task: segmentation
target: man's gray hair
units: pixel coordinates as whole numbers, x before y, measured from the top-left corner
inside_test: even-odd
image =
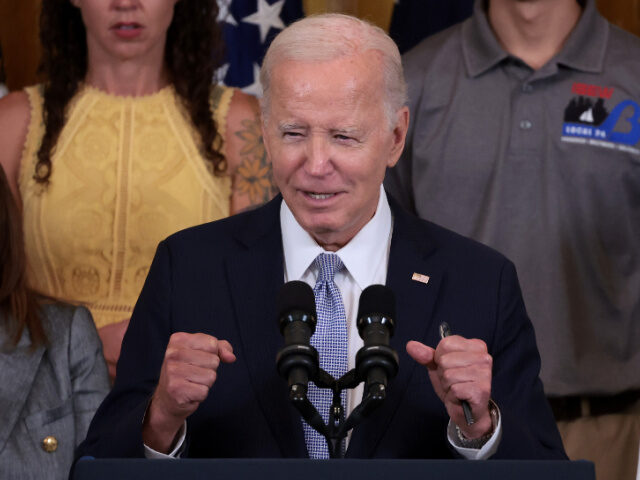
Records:
[[[260,72],[260,79],[263,90],[262,107],[264,115],[268,115],[270,96],[270,82],[273,69],[277,63],[288,60],[293,61],[322,62],[371,51],[377,51],[380,55],[385,92],[383,100],[385,112],[391,125],[395,124],[395,112],[407,103],[407,88],[404,78],[400,54],[394,41],[380,28],[366,21],[343,14],[330,13],[306,17],[290,25],[275,37],[266,54]]]

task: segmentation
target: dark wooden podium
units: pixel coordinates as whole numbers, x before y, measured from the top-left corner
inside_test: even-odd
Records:
[[[403,479],[420,480],[595,480],[594,464],[584,461],[520,461],[494,460],[480,461],[458,460],[356,460],[350,459],[334,460],[280,459],[185,459],[175,460],[115,459],[104,460],[93,459],[81,459],[76,466],[72,480],[138,480],[209,479],[232,480],[256,479],[283,480],[399,480]]]

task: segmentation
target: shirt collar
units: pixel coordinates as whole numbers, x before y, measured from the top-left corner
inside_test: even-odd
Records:
[[[337,252],[349,273],[361,289],[370,285],[381,260],[386,261],[388,254],[391,236],[392,222],[391,212],[385,191],[381,186],[376,212],[370,221],[358,232],[354,238]],[[300,279],[311,265],[316,256],[324,251],[306,231],[299,225],[285,201],[281,203],[280,217],[285,265],[285,272],[287,281]]]
[[[508,57],[508,53],[503,50],[496,37],[489,23],[485,6],[485,0],[476,0],[472,17],[462,23],[461,30],[463,56],[469,76],[474,77],[483,73],[504,59]]]
[[[594,0],[586,0],[581,17],[566,42],[562,50],[556,58],[556,63],[578,70],[597,73],[603,71],[609,32],[609,23],[598,12]]]
[[[580,19],[569,36],[562,50],[552,62],[564,65],[577,70],[592,72],[602,72],[609,30],[609,23],[598,13],[594,0],[585,0],[580,2],[584,7]],[[463,55],[469,77],[477,77],[510,56],[503,48],[496,37],[489,23],[486,8],[486,0],[476,0],[472,17],[464,22],[461,27]]]

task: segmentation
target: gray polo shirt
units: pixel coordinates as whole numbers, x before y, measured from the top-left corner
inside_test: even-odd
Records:
[[[613,26],[597,13],[593,0],[587,1],[579,22],[560,53],[536,72],[504,51],[493,34],[480,1],[472,18],[422,42],[404,57],[410,99],[411,125],[405,152],[397,167],[389,172],[385,184],[390,193],[417,214],[496,248],[516,262],[526,304],[534,326],[542,359],[541,375],[548,395],[609,394],[640,387],[640,39]]]

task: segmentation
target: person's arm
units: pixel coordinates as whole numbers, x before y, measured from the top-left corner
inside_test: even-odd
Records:
[[[142,437],[145,445],[157,452],[167,454],[175,449],[176,442],[187,417],[191,415],[206,398],[217,377],[217,369],[221,362],[230,363],[236,360],[230,343],[202,333],[191,334],[177,331],[169,339],[160,373],[160,378],[146,413],[142,428]]]
[[[165,242],[161,242],[158,248],[134,311],[122,344],[122,350],[118,363],[118,371],[113,388],[99,408],[91,423],[87,436],[76,452],[76,459],[85,456],[108,458],[128,458],[133,457],[144,458],[144,445],[142,437],[142,425],[149,402],[158,383],[159,374],[168,340],[172,332],[172,324],[171,276],[172,272],[171,255]]]
[[[4,170],[9,182],[10,187],[19,205],[21,205],[20,196],[18,186],[18,179],[22,154],[27,135],[30,118],[30,108],[27,94],[23,91],[16,91],[0,99],[0,164]]]
[[[464,440],[479,440],[480,449],[490,442],[485,453],[494,458],[566,459],[559,434],[544,394],[539,376],[540,360],[531,323],[527,316],[513,264],[505,260],[498,281],[497,314],[492,338],[485,342],[478,339],[467,339],[456,335],[444,338],[434,349],[413,340],[407,344],[407,351],[416,361],[426,367],[435,392],[444,403],[454,428],[457,426]],[[467,425],[460,400],[466,400],[471,407],[475,423]],[[494,428],[489,405],[490,398],[499,407],[499,428]],[[460,450],[454,438],[453,447],[465,456]],[[449,438],[454,436],[450,429]]]
[[[258,100],[254,97],[235,90],[230,104],[225,137],[225,152],[229,170],[232,180],[231,213],[236,213],[262,205],[274,197],[277,191],[272,179],[271,164],[267,157],[262,138]]]
[[[492,367],[492,357],[488,353],[486,343],[478,339],[467,339],[457,335],[443,338],[435,349],[416,341],[408,342],[406,349],[411,357],[426,368],[434,390],[445,406],[452,422],[458,427],[465,438],[470,440],[479,439],[491,434],[494,429],[489,406],[491,395]],[[472,425],[467,424],[461,401],[467,401],[475,421]]]
[[[70,360],[69,365],[71,382],[73,393],[73,403],[75,422],[75,437],[77,446],[85,438],[90,422],[100,404],[109,391],[109,382],[106,367],[102,353],[100,341],[97,335],[93,320],[88,310],[83,307],[77,307],[74,312],[70,332],[69,352]]]
[[[85,456],[111,458],[146,457],[145,445],[160,453],[169,453],[171,444],[177,443],[177,435],[187,416],[196,410],[201,400],[207,396],[210,386],[215,382],[219,363],[235,360],[229,343],[204,334],[176,333],[172,294],[175,268],[167,241],[163,241],[159,245],[124,338],[114,387],[100,407],[93,419],[86,439],[76,452],[76,459]]]
[[[106,325],[98,329],[98,334],[102,343],[103,354],[107,365],[109,376],[112,383],[115,379],[117,362],[120,354],[123,339],[129,324],[129,318],[122,319],[122,321]]]

